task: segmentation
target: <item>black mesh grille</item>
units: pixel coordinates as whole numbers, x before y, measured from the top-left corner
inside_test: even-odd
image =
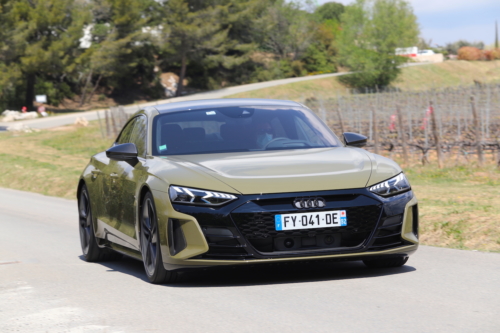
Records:
[[[264,239],[269,237],[292,236],[309,236],[321,234],[337,232],[342,233],[358,233],[371,232],[375,227],[379,217],[380,210],[380,206],[366,206],[360,207],[345,208],[347,215],[348,225],[344,227],[328,228],[322,228],[303,230],[275,231],[275,221],[274,216],[280,214],[285,214],[298,213],[298,211],[265,212],[249,213],[240,213],[231,215],[236,225],[245,238],[250,239]],[[315,211],[306,211],[310,213]]]
[[[342,210],[346,210],[347,218],[347,226],[343,227],[310,229],[304,230],[275,231],[275,215],[281,214],[300,213],[298,210],[271,212],[233,213],[231,215],[237,227],[243,236],[258,250],[264,252],[272,252],[271,244],[271,240],[280,237],[314,237],[319,235],[336,234],[341,234],[342,243],[341,247],[351,247],[361,245],[375,228],[379,218],[381,207],[380,205],[371,205],[367,206],[338,208],[332,209],[323,209],[320,211]],[[308,210],[302,212],[314,212],[314,210]]]

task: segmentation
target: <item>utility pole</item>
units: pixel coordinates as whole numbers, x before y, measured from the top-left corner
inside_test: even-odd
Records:
[[[495,48],[497,49],[499,48],[498,35],[498,23],[496,20],[495,25]]]

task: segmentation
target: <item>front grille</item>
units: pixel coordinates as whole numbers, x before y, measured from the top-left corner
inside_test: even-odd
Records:
[[[282,248],[278,250],[279,242],[283,239],[291,239],[295,242],[300,242],[300,248],[295,247],[290,250],[301,250],[325,248],[343,248],[361,246],[368,238],[376,226],[380,216],[381,204],[376,204],[352,207],[339,206],[343,203],[356,204],[356,197],[352,197],[348,200],[327,200],[327,206],[320,211],[346,210],[347,216],[347,226],[343,227],[279,231],[275,231],[275,215],[284,214],[319,211],[318,209],[298,210],[261,211],[259,212],[233,212],[231,216],[235,224],[242,235],[255,249],[261,252],[267,252],[282,251]],[[289,204],[294,200],[288,198],[285,202]],[[328,239],[335,239],[329,246]],[[266,204],[260,203],[261,208],[265,208]]]

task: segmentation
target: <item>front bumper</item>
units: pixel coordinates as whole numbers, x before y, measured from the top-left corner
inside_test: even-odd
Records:
[[[169,269],[226,265],[320,259],[355,260],[385,256],[409,256],[418,248],[418,206],[412,190],[389,198],[382,198],[364,189],[345,190],[239,196],[237,200],[219,208],[175,204],[169,208],[168,220],[165,225],[178,225],[182,231],[184,239],[183,248],[175,250],[175,240],[183,237],[169,237],[166,245],[162,249],[165,267]],[[279,214],[321,211],[347,210],[348,225],[343,227],[286,231],[276,231],[274,225],[274,215]],[[311,209],[298,209],[293,206],[294,198],[319,197],[326,199],[326,207]],[[294,246],[289,248],[283,246],[285,240],[292,239]]]

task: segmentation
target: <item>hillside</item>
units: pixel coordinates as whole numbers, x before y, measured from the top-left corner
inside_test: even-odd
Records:
[[[472,62],[466,61],[447,61],[442,63],[417,66],[404,68],[401,75],[393,86],[402,90],[427,90],[433,88],[439,88],[464,85],[473,85],[475,81],[482,83],[500,82],[500,60],[487,62],[483,61]],[[295,83],[241,93],[229,96],[226,98],[267,98],[284,99],[302,101],[314,95],[329,95],[344,94],[348,93],[348,89],[340,83],[336,77],[327,78]]]

